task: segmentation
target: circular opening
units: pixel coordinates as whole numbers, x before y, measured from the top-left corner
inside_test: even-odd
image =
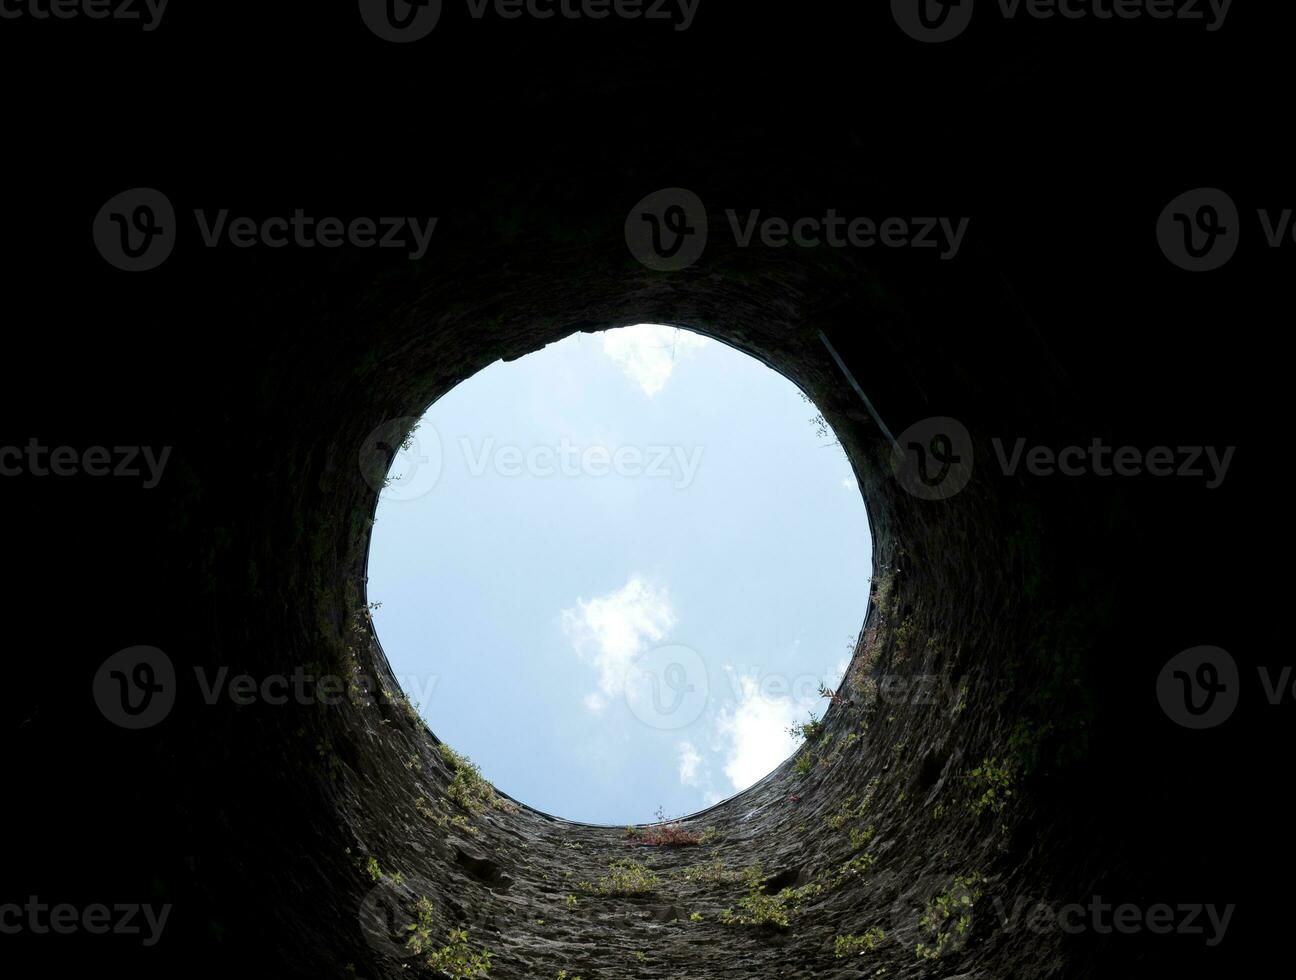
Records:
[[[378,504],[370,547],[368,590],[377,631],[395,676],[437,736],[478,764],[497,788],[539,810],[590,823],[625,824],[694,812],[751,786],[796,750],[801,736],[789,730],[822,714],[843,675],[866,611],[872,546],[864,504],[847,458],[812,403],[786,378],[736,349],[685,329],[646,324],[572,336],[513,362],[495,362],[431,405],[393,462]]]

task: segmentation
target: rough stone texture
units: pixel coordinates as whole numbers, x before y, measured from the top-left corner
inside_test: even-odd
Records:
[[[980,31],[940,48],[898,42],[885,4],[847,4],[858,25],[811,4],[758,14],[745,2],[738,13],[708,3],[687,38],[639,32],[640,25],[444,23],[433,43],[395,48],[365,37],[354,16],[216,6],[123,50],[97,30],[4,31],[16,91],[41,90],[63,122],[35,120],[25,95],[6,107],[15,145],[5,268],[15,317],[7,355],[30,385],[0,392],[15,439],[175,446],[163,486],[16,481],[13,524],[30,531],[11,615],[42,635],[11,650],[13,829],[3,882],[8,893],[87,902],[171,900],[176,910],[157,948],[85,942],[86,969],[72,969],[41,936],[24,937],[45,975],[347,977],[419,975],[362,929],[368,858],[404,880],[394,900],[405,913],[424,894],[440,931],[463,922],[502,978],[875,976],[995,978],[1232,975],[1227,957],[1280,947],[1289,900],[1247,902],[1237,867],[1270,869],[1287,813],[1280,779],[1239,765],[1286,745],[1282,715],[1251,694],[1234,722],[1208,734],[1174,729],[1151,695],[1166,658],[1200,642],[1229,646],[1245,667],[1290,642],[1260,625],[1288,597],[1246,546],[1273,542],[1288,504],[1263,422],[1282,416],[1261,395],[1291,387],[1255,310],[1287,308],[1281,251],[1266,265],[1256,232],[1227,271],[1189,278],[1163,260],[1150,230],[1166,200],[1199,184],[1287,186],[1261,93],[1287,91],[1282,31],[1257,53],[1230,30],[1181,45],[1155,25],[1096,24],[1067,48],[1063,22]],[[751,791],[687,822],[717,828],[713,843],[675,852],[630,848],[620,830],[576,826],[523,808],[441,828],[414,807],[420,796],[448,822],[447,774],[423,729],[380,693],[390,681],[381,651],[350,629],[365,600],[365,552],[376,493],[360,469],[365,438],[384,421],[413,416],[472,371],[571,333],[640,321],[686,324],[762,358],[813,396],[851,456],[871,518],[879,576],[893,575],[895,606],[856,655],[874,671],[968,674],[965,709],[917,704],[829,711],[828,735],[867,732],[826,771],[785,766]],[[201,247],[192,225],[159,271],[123,276],[93,254],[87,225],[111,194],[151,182],[187,210],[442,217],[425,261],[394,254]],[[138,642],[161,646],[183,672],[196,665],[262,676],[315,664],[379,676],[372,707],[205,706],[192,686],[163,726],[143,733],[112,729],[89,699],[90,678],[107,653]],[[724,210],[819,216],[829,207],[849,216],[972,215],[974,228],[957,263],[894,251],[733,249]],[[1209,494],[1190,481],[1036,480],[999,474],[988,438],[1059,444],[1240,445],[1230,482]],[[1097,893],[1114,900],[1240,902],[1228,941],[1032,932],[999,924],[992,900],[1086,901]],[[870,869],[808,904],[786,933],[721,925],[741,886],[684,884],[671,870],[716,858],[733,870],[759,861],[775,886],[808,884],[856,855],[847,832],[824,821],[874,781]],[[960,418],[976,438],[976,478],[960,496],[938,505],[909,498],[888,475],[885,441],[817,337],[824,330],[894,431],[933,414]],[[701,262],[679,275],[653,275],[629,259],[621,233],[627,210],[647,192],[679,184],[706,201],[715,233]],[[933,962],[913,954],[921,905],[955,875],[986,875],[967,943]],[[565,900],[573,884],[629,854],[659,866],[663,881],[652,897]],[[982,759],[1015,757],[1040,742],[1003,813],[973,813],[969,773]],[[832,938],[880,925],[889,938],[870,956],[835,960]],[[79,77],[107,77],[146,105],[119,111],[88,95]]]
[[[269,930],[293,950],[293,968],[322,971],[350,963],[361,976],[399,976],[410,958],[371,941],[377,911],[360,912],[366,894],[405,923],[420,895],[435,906],[434,938],[467,925],[472,946],[493,952],[492,977],[646,977],[857,976],[885,966],[888,977],[967,976],[1039,975],[1087,961],[1093,950],[1065,951],[1060,937],[996,930],[988,896],[976,904],[969,935],[933,961],[915,956],[925,906],[961,875],[979,874],[1000,899],[1084,891],[1094,871],[1057,861],[1074,829],[1064,813],[1036,802],[1025,779],[1002,814],[974,814],[969,773],[985,756],[1007,761],[1013,730],[1055,722],[1040,759],[1083,743],[1089,717],[1083,665],[1067,655],[1087,642],[1094,616],[1064,598],[1047,545],[1030,519],[1042,504],[1018,486],[995,484],[984,467],[965,491],[947,502],[921,501],[890,477],[889,446],[817,336],[827,331],[882,410],[905,419],[927,383],[945,386],[940,406],[979,432],[1019,399],[1047,397],[1048,369],[1034,365],[1034,388],[995,375],[1006,364],[1019,373],[1029,343],[1004,296],[967,272],[916,279],[835,257],[831,265],[713,248],[705,269],[664,278],[593,247],[540,248],[531,243],[446,267],[447,257],[364,289],[354,304],[301,309],[296,297],[252,315],[257,322],[294,317],[304,341],[267,352],[266,377],[311,379],[307,386],[265,387],[245,406],[261,418],[230,436],[258,435],[256,460],[233,481],[216,469],[226,452],[176,460],[190,475],[179,516],[207,590],[203,604],[223,612],[189,642],[224,663],[230,651],[257,649],[259,672],[301,663],[361,673],[373,695],[294,716],[248,709],[217,738],[231,754],[256,749],[263,784],[243,786],[243,798],[271,797],[299,822],[298,836],[262,858],[295,872],[262,883]],[[370,522],[388,455],[366,455],[370,432],[383,426],[388,451],[429,402],[495,358],[515,358],[576,330],[647,321],[686,324],[734,345],[780,370],[812,396],[836,431],[860,479],[875,537],[876,581],[887,583],[856,648],[851,706],[833,705],[804,776],[791,760],[754,788],[684,822],[716,833],[705,845],[675,849],[636,847],[620,829],[575,824],[526,809],[470,815],[445,799],[450,772],[435,750],[435,736],[402,707],[385,658],[365,624],[364,573]],[[717,860],[732,873],[759,862],[774,891],[834,875],[862,852],[874,863],[808,902],[786,930],[721,924],[720,913],[747,892],[742,882],[686,882],[682,872]],[[887,674],[968,684],[961,704],[870,697],[864,678]],[[642,860],[661,876],[651,895],[616,898],[580,892],[624,856]],[[848,961],[833,958],[834,937],[876,927],[888,937],[875,952]],[[257,520],[226,528],[216,512],[215,488],[240,489]],[[1000,324],[1000,334],[960,349],[944,324],[957,315]],[[904,360],[932,377],[901,376],[875,350],[900,359],[926,344],[947,350],[943,363]],[[263,841],[241,837],[234,824],[222,864],[253,862]],[[872,801],[861,818],[834,830],[826,822],[851,796]],[[377,885],[362,871],[370,856],[388,877]],[[849,830],[873,828],[867,846],[851,845]],[[961,372],[979,382],[971,391],[950,382]],[[1021,656],[1045,645],[1049,658]],[[436,825],[458,814],[467,825]]]

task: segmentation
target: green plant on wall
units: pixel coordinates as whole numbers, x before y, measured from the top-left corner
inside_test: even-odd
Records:
[[[906,660],[911,649],[917,629],[912,617],[906,617],[902,623],[895,630],[895,659],[898,663]]]
[[[468,944],[468,930],[455,929],[449,930],[449,940],[445,945],[435,946],[432,936],[435,908],[426,897],[420,897],[415,904],[416,921],[406,927],[411,933],[406,947],[416,954],[425,956],[425,964],[431,969],[457,980],[470,980],[488,975],[492,954],[486,950],[472,950]]]
[[[834,946],[834,954],[836,958],[845,958],[862,954],[875,950],[885,937],[884,930],[878,927],[873,927],[861,935],[839,935],[835,937]]]
[[[499,797],[491,786],[482,776],[479,768],[466,757],[443,743],[438,747],[441,755],[453,773],[447,794],[451,800],[472,814],[479,814],[487,807],[509,812],[515,809],[514,805]]]
[[[917,943],[914,951],[918,957],[924,959],[938,959],[951,947],[959,946],[966,940],[970,932],[972,921],[972,911],[982,892],[982,887],[986,879],[976,871],[968,875],[956,877],[950,889],[929,901],[919,921],[919,929],[926,936],[926,941]]]
[[[1001,760],[995,757],[985,757],[980,764],[968,773],[967,780],[972,793],[971,808],[974,816],[978,816],[987,811],[1000,815],[1016,792],[1016,769],[1010,760]]]
[[[761,865],[757,863],[748,868],[744,874],[747,894],[738,900],[736,909],[724,909],[718,917],[723,924],[747,926],[769,926],[786,929],[790,927],[792,919],[800,913],[806,900],[822,893],[825,887],[821,884],[812,882],[799,888],[784,888],[773,894],[765,892],[765,880]]]
[[[608,874],[593,883],[585,881],[579,882],[576,886],[579,890],[605,896],[626,896],[650,893],[656,889],[659,879],[654,871],[630,859],[623,859],[611,863],[608,868]]]
[[[787,733],[794,738],[802,738],[809,743],[818,739],[824,731],[822,721],[811,712],[809,722],[795,724],[786,729]]]
[[[472,836],[478,836],[479,832],[463,814],[455,813],[448,816],[436,811],[424,796],[420,796],[415,799],[414,808],[419,815],[430,821],[441,830],[455,829]]]
[[[707,863],[688,866],[678,872],[679,878],[683,883],[708,885],[720,883],[730,883],[742,880],[745,874],[743,870],[727,868],[722,859],[718,857]]]

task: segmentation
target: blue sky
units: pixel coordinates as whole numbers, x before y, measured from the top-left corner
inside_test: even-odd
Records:
[[[827,705],[815,692],[819,680],[836,687],[866,610],[872,547],[863,503],[843,451],[810,424],[817,411],[788,380],[735,349],[687,331],[641,324],[596,334],[577,334],[511,363],[494,363],[444,396],[424,416],[408,451],[397,456],[378,506],[369,560],[369,601],[382,603],[373,618],[393,670],[437,736],[472,758],[501,790],[531,806],[566,818],[617,825],[650,821],[659,807],[676,817],[732,795],[770,772],[797,747],[783,729]]]

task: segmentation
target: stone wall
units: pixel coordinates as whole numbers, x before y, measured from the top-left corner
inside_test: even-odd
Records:
[[[1055,380],[1005,297],[968,271],[922,280],[843,260],[829,267],[714,248],[705,271],[667,278],[626,261],[602,269],[599,247],[484,251],[451,268],[433,264],[375,284],[366,279],[345,311],[321,311],[291,295],[253,318],[310,340],[269,351],[264,371],[277,382],[244,406],[257,420],[229,431],[245,458],[234,474],[215,466],[227,453],[178,460],[192,471],[182,509],[204,574],[216,630],[191,638],[216,663],[255,647],[259,673],[305,663],[364,678],[338,707],[242,714],[221,736],[228,752],[256,758],[256,777],[237,792],[259,837],[242,838],[234,821],[228,861],[295,868],[257,886],[270,917],[259,924],[292,950],[293,965],[321,971],[351,963],[360,976],[397,976],[418,957],[379,938],[413,919],[422,897],[437,946],[453,928],[467,927],[470,949],[492,952],[492,977],[647,977],[854,976],[884,968],[890,977],[1039,975],[1094,951],[1063,949],[1063,937],[999,930],[991,901],[1091,888],[1093,871],[1056,860],[1073,845],[1071,819],[1047,798],[1053,761],[1082,750],[1092,715],[1084,656],[1102,595],[1081,595],[1039,522],[1073,503],[1069,493],[1047,500],[980,467],[961,494],[933,502],[908,493],[891,473],[891,446],[820,340],[823,331],[897,432],[918,411],[956,414],[977,435],[976,456],[992,458],[985,436],[1028,399],[1046,399]],[[570,333],[636,322],[672,322],[702,331],[760,358],[809,392],[834,428],[858,475],[875,535],[875,587],[848,677],[818,736],[756,787],[682,822],[706,843],[677,848],[643,846],[620,829],[580,825],[522,807],[471,812],[447,795],[454,768],[439,754],[437,739],[404,703],[364,611],[367,543],[380,480],[405,428],[440,394],[496,358],[513,359]],[[656,872],[657,883],[642,895],[610,896],[588,891],[625,858]],[[725,909],[739,916],[755,882],[789,908],[787,926],[723,922]],[[258,514],[203,545],[231,492]],[[875,951],[840,960],[834,954],[835,937],[884,931]],[[999,335],[959,349],[951,322],[997,322]],[[950,895],[976,903],[933,928],[922,923],[931,903]],[[265,800],[294,832],[265,835]],[[937,364],[908,354],[930,346],[953,355]],[[1103,874],[1121,873],[1111,852]]]
[[[1156,704],[1156,677],[1171,655],[1205,642],[1228,647],[1246,670],[1283,659],[1282,513],[1281,400],[1291,381],[1271,324],[1288,303],[1285,251],[1265,248],[1254,225],[1228,269],[1191,275],[1166,260],[1155,240],[1156,215],[1186,187],[1227,186],[1247,208],[1290,204],[1284,158],[1271,152],[1274,94],[1286,91],[1285,31],[1196,33],[1181,23],[1004,23],[983,3],[966,38],[930,46],[899,37],[887,4],[707,4],[687,34],[637,23],[479,22],[449,11],[427,44],[390,45],[369,34],[350,4],[307,14],[300,4],[177,10],[157,33],[106,42],[112,23],[6,22],[10,191],[4,228],[8,383],[0,393],[11,442],[173,446],[164,480],[152,491],[119,481],[5,479],[12,628],[7,647],[9,830],[2,897],[174,903],[163,942],[144,950],[129,937],[0,936],[53,975],[392,977],[433,974],[374,927],[389,912],[398,927],[424,905],[434,944],[462,925],[497,978],[1018,977],[1239,976],[1235,961],[1280,947],[1288,903],[1246,888],[1255,868],[1283,884],[1285,714],[1251,688],[1231,723],[1205,733],[1174,726]],[[407,712],[364,618],[366,551],[384,456],[373,447],[474,371],[573,333],[639,322],[677,323],[732,344],[783,373],[815,400],[851,459],[873,525],[876,584],[844,693],[815,741],[752,789],[684,822],[707,841],[672,851],[526,809],[468,811],[450,799],[452,775],[434,735]],[[95,672],[112,652],[141,642],[163,649],[186,679],[195,667],[263,677],[304,667],[371,679],[335,706],[205,703],[190,683],[163,725],[131,732],[108,723],[90,695]],[[1000,471],[993,439],[1050,445],[1239,445],[1236,466],[1223,488],[1161,479],[1039,479]],[[439,217],[429,252],[206,247],[190,217],[224,208],[235,214]],[[972,218],[956,262],[919,249],[738,247],[725,212],[821,217],[829,207],[841,215]],[[1084,904],[1094,895],[1117,901],[1239,903],[1228,939],[1031,930],[1000,915],[1021,900]],[[121,273],[94,251],[93,216],[125,188],[164,190],[185,223],[172,257],[152,272]],[[679,185],[705,201],[713,234],[702,259],[680,272],[651,272],[626,250],[625,216],[646,193]],[[949,500],[921,500],[893,478],[886,436],[938,415],[967,427],[975,461],[969,485]],[[885,696],[875,682],[920,674],[967,688],[955,702]],[[632,897],[591,894],[614,861],[649,865],[657,884]],[[723,922],[762,902],[790,911],[787,927]],[[873,951],[838,959],[835,938],[885,931]],[[931,905],[962,908],[963,933],[923,926]],[[874,418],[828,353],[823,333],[877,409]],[[114,80],[90,93],[81,77]]]

